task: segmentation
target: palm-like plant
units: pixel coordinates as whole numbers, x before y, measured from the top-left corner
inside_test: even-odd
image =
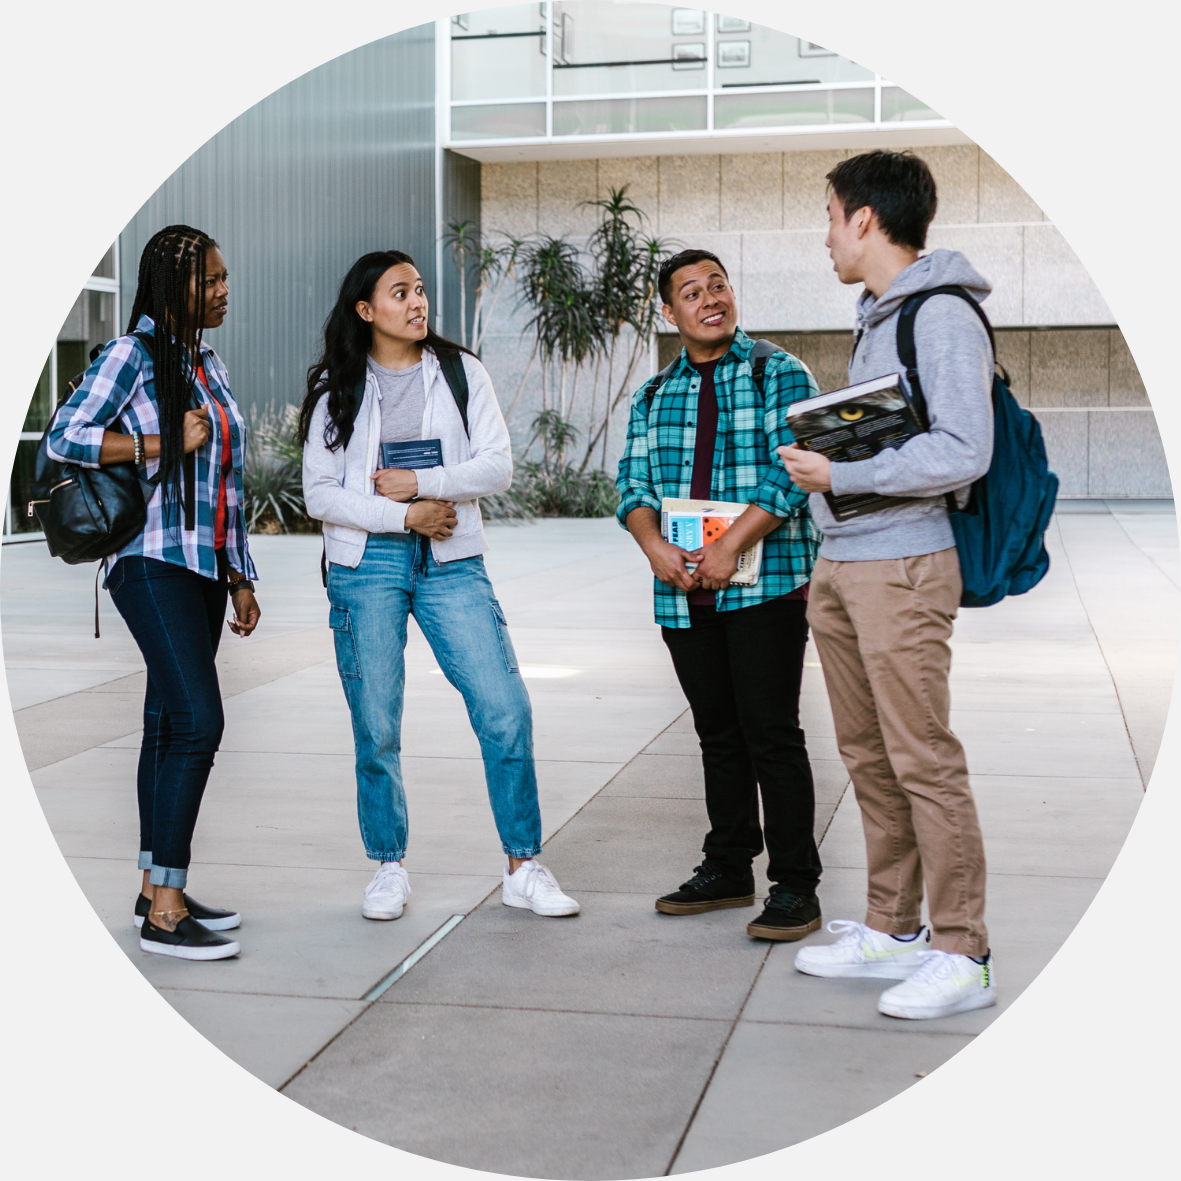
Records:
[[[294,441],[297,407],[289,406],[282,413],[271,410],[259,414],[252,411],[250,429],[247,433],[243,475],[244,499],[243,511],[248,532],[255,532],[262,519],[273,514],[284,532],[296,521],[306,516],[302,479],[302,447]]]
[[[459,276],[460,342],[478,353],[486,328],[487,322],[507,281],[513,273],[517,259],[524,245],[523,241],[507,235],[499,246],[485,243],[476,224],[469,219],[447,223],[447,230],[442,241],[450,248],[452,259]],[[470,338],[467,323],[467,292],[469,276],[473,284],[473,311]],[[493,296],[485,312],[485,303],[490,291]]]
[[[627,196],[629,185],[618,188],[611,188],[607,197],[581,204],[601,210],[601,222],[587,244],[595,263],[595,301],[602,320],[602,330],[607,342],[607,385],[605,410],[597,428],[590,435],[580,470],[585,469],[598,443],[602,443],[601,465],[605,465],[612,414],[628,394],[635,366],[651,342],[657,311],[657,277],[660,264],[672,244],[662,239],[644,236],[641,229],[646,216]],[[618,357],[622,335],[629,327],[633,333],[631,347],[622,358]],[[625,361],[617,390],[614,383],[617,358]]]

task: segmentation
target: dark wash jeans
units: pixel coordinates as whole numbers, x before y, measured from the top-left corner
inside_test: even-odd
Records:
[[[690,605],[690,628],[661,628],[680,683],[688,699],[702,750],[707,811],[711,827],[702,849],[708,862],[745,876],[765,842],[769,855],[768,875],[774,893],[813,893],[822,869],[814,838],[814,788],[803,732],[799,724],[799,695],[808,630],[805,600],[781,597],[749,607],[720,613],[714,606]],[[763,825],[759,824],[759,794],[762,799]]]
[[[124,556],[115,565],[106,581],[114,602],[141,650],[147,667],[144,726],[137,781],[140,822],[140,869],[150,869],[151,884],[183,889],[187,882],[192,836],[205,786],[222,736],[224,719],[215,658],[226,614],[227,588],[224,551],[219,552],[219,579],[211,580],[175,564],[137,555]]]

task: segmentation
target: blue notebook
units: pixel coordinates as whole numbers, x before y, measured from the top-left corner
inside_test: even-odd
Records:
[[[441,451],[441,441],[436,439],[381,443],[381,466],[386,469],[393,468],[413,470],[443,466]]]

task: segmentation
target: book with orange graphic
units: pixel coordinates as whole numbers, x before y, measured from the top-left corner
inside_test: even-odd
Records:
[[[747,508],[747,504],[739,503],[689,499],[663,498],[661,511],[662,535],[666,541],[688,551],[692,552],[716,541]],[[758,578],[761,565],[763,543],[761,539],[740,555],[737,569],[729,584],[735,586],[753,586]]]

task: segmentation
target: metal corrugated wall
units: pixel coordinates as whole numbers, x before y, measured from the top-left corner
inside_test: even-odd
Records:
[[[150,235],[168,223],[183,222],[205,230],[221,243],[231,274],[230,317],[207,338],[227,364],[235,394],[243,407],[263,407],[299,401],[324,321],[346,269],[361,254],[372,249],[402,249],[413,256],[431,292],[434,288],[434,26],[429,24],[369,44],[305,74],[251,108],[198,150],[153,196],[130,222],[120,239],[123,310],[126,316],[132,305],[139,254]]]

